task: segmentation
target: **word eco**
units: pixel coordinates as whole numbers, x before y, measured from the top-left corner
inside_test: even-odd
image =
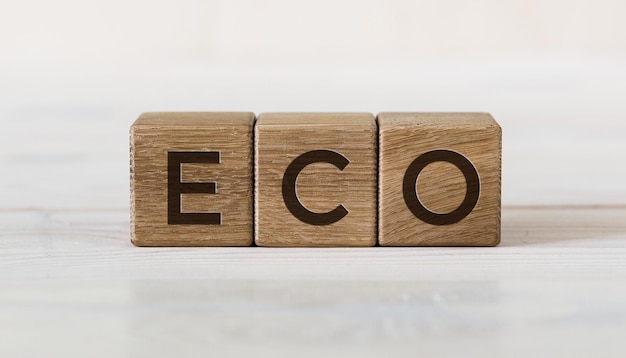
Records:
[[[501,128],[488,113],[381,113],[376,117],[367,113],[270,113],[258,115],[236,112],[172,113],[144,113],[131,126],[131,241],[138,246],[256,246],[295,247],[383,246],[495,246],[500,242],[501,178]]]

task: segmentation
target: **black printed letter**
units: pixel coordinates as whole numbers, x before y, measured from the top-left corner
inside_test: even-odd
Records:
[[[457,223],[471,213],[478,201],[480,190],[480,182],[478,174],[473,164],[465,157],[459,153],[447,150],[434,150],[421,155],[410,164],[405,173],[403,183],[403,194],[406,205],[417,218],[427,223],[434,225],[448,225]],[[466,194],[464,199],[458,208],[449,213],[443,214],[434,213],[424,207],[420,201],[416,192],[416,182],[420,172],[429,164],[438,161],[448,162],[454,165],[461,171],[465,178],[466,184]]]
[[[297,196],[296,189],[296,181],[299,174],[305,167],[312,163],[321,162],[329,163],[342,170],[349,164],[349,160],[345,157],[337,152],[326,150],[315,150],[303,154],[296,158],[287,168],[284,175],[282,185],[282,190],[283,198],[287,208],[297,219],[308,224],[321,226],[322,225],[330,225],[340,220],[349,213],[341,204],[328,213],[316,213],[309,210],[302,205]],[[320,191],[320,195],[325,194]]]
[[[216,182],[196,183],[181,183],[181,163],[211,163],[218,164],[220,161],[220,152],[168,152],[168,225],[221,225],[221,213],[181,213],[181,194],[194,193],[201,193],[216,194]]]

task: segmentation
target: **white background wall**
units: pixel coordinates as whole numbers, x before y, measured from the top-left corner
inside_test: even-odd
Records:
[[[140,1],[0,0],[0,167],[1,208],[126,208],[128,204],[128,127],[140,112],[166,110],[326,111],[489,111],[504,128],[503,200],[505,205],[566,204],[617,204],[626,202],[626,139],[626,2],[617,0],[403,1],[396,0],[376,1]]]

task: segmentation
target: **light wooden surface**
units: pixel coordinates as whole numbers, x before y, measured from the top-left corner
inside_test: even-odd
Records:
[[[591,204],[622,205],[626,200],[626,166],[615,164],[626,162],[626,111],[621,93],[626,84],[626,66],[621,62],[488,62],[445,64],[410,61],[398,63],[327,65],[317,62],[291,67],[278,63],[267,68],[251,58],[252,64],[223,63],[155,65],[149,61],[133,68],[69,66],[51,63],[4,67],[0,114],[2,123],[0,161],[5,171],[0,178],[0,357],[59,357],[284,356],[346,356],[529,357],[625,357],[626,347],[622,334],[626,329],[626,207],[582,207]],[[219,108],[294,111],[407,110],[490,111],[503,127],[503,183],[502,244],[494,248],[326,248],[322,249],[226,248],[136,248],[129,243],[128,178],[128,127],[142,110],[215,110]]]
[[[626,130],[624,94],[626,83],[624,1],[608,0],[567,3],[557,0],[496,2],[436,1],[321,2],[195,1],[169,2],[129,1],[88,2],[39,0],[13,3],[1,12],[0,89],[0,302],[0,357],[354,356],[462,357],[626,357],[625,207],[603,208],[579,205],[626,204]],[[202,248],[135,248],[129,243],[128,127],[140,112],[164,110],[242,110],[271,111],[490,111],[503,127],[503,199],[502,244],[494,248],[390,248],[338,249]],[[541,205],[574,205],[566,209]]]
[[[376,244],[377,232],[376,222],[377,132],[374,115],[365,113],[268,113],[259,115],[255,128],[255,243],[260,246],[371,246]],[[290,182],[291,189],[286,189],[285,179],[293,166],[309,154],[314,154],[309,163],[294,172],[295,177]],[[316,154],[320,149],[334,156],[330,159],[322,154]],[[324,218],[332,214],[331,221]],[[333,162],[336,157],[341,163]],[[286,197],[286,191],[292,195]]]
[[[532,207],[526,208],[504,207],[501,245],[493,248],[260,248],[135,248],[129,241],[129,219],[127,211],[2,211],[0,215],[0,357],[142,357],[201,356],[315,357],[324,356],[369,357],[391,356],[484,357],[623,357],[626,351],[623,335],[626,328],[626,207]]]
[[[252,152],[252,141],[254,114],[250,113],[145,113],[131,126],[131,230],[133,243],[139,246],[249,246],[253,243]],[[199,154],[214,154],[217,158],[209,163],[200,159],[185,160],[170,168],[170,155],[193,154],[196,158]],[[176,194],[175,189],[180,192],[188,183],[213,184],[211,192],[203,188],[198,192]],[[187,221],[174,221],[173,218],[182,218]],[[217,220],[209,222],[208,215]],[[190,215],[195,223],[190,225]]]
[[[379,244],[386,246],[494,246],[500,242],[501,174],[502,131],[500,127],[489,114],[481,113],[380,113],[378,117],[379,131]],[[436,156],[433,163],[423,162],[422,170],[411,170],[420,166],[419,161],[431,154]],[[446,153],[460,159],[446,159],[437,153]],[[404,188],[408,181],[410,185],[408,194]],[[445,161],[458,162],[453,165]],[[412,178],[410,172],[415,174]]]

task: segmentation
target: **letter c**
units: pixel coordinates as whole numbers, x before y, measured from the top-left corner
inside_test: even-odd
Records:
[[[296,188],[296,181],[299,174],[304,168],[310,164],[320,162],[330,163],[342,171],[349,163],[348,159],[342,155],[336,152],[328,150],[315,150],[304,153],[293,160],[287,168],[284,174],[282,184],[282,191],[283,199],[287,208],[296,218],[305,223],[319,226],[332,224],[340,220],[349,213],[342,204],[338,206],[330,212],[322,213],[316,213],[311,211],[304,207],[297,197]],[[320,196],[325,194],[320,191]]]

